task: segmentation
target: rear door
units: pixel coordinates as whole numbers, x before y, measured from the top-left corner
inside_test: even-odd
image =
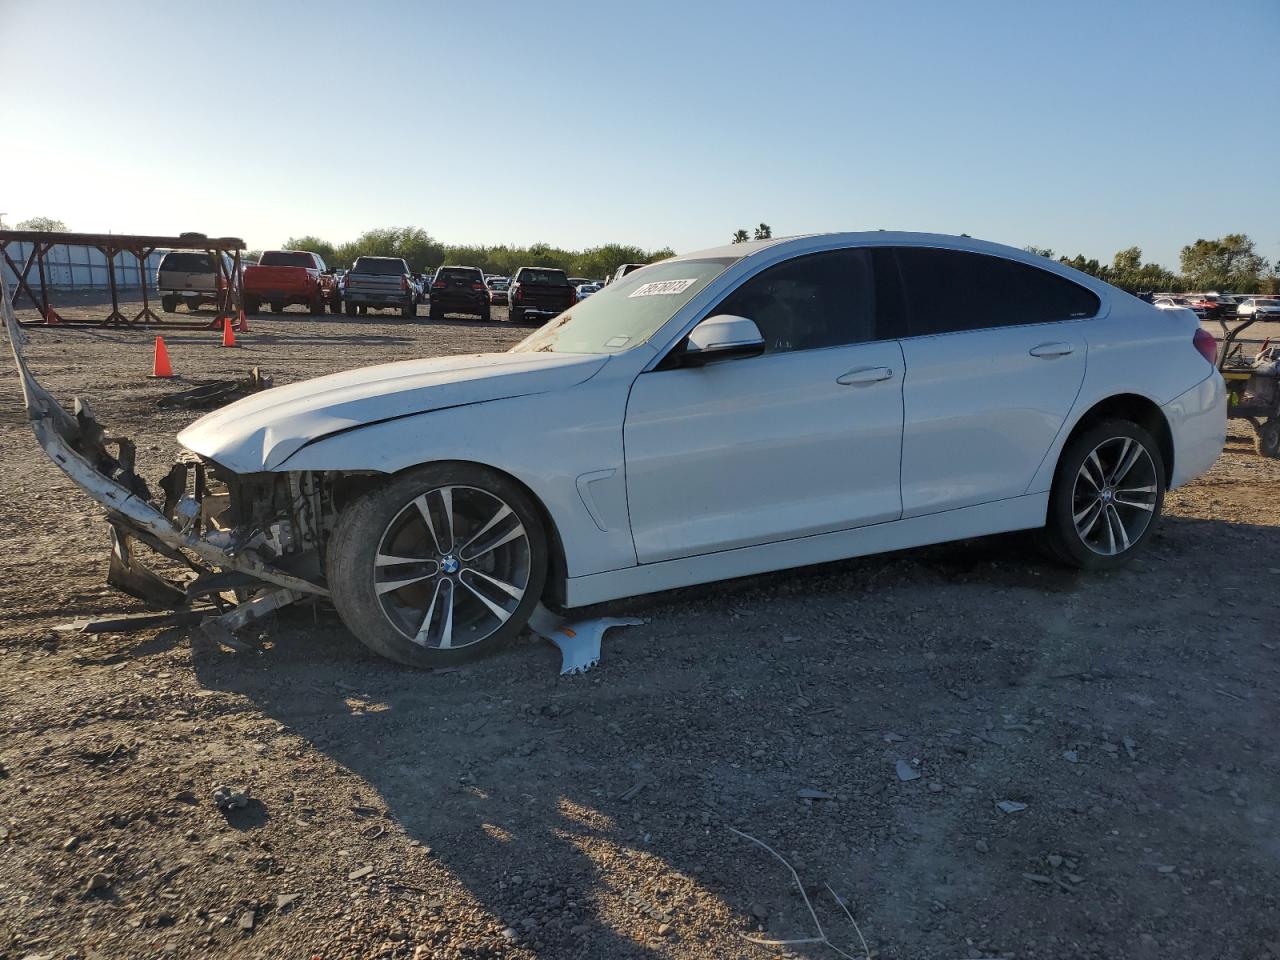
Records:
[[[1093,292],[1047,271],[996,256],[936,248],[901,247],[878,258],[888,283],[899,281],[907,337],[901,342],[907,371],[903,394],[902,499],[905,518],[1015,497],[1024,494],[1072,408],[1084,377],[1087,347],[1080,321],[1096,316],[1102,305]]]

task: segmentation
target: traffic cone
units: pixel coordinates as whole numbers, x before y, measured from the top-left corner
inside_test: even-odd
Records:
[[[57,325],[63,323],[62,319],[52,307],[48,307],[46,315],[46,325]]]
[[[156,336],[155,345],[152,378],[172,378],[174,374],[170,362],[166,346],[162,336]]]
[[[222,347],[237,347],[232,321],[228,315],[223,321],[223,330]]]
[[[249,328],[245,312],[242,308],[239,313],[238,328],[237,333],[244,334],[249,332]]]

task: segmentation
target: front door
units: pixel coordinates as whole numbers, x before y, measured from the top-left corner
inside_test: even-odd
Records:
[[[743,316],[756,321],[766,342],[765,355],[691,368],[658,369],[638,376],[629,397],[624,430],[628,503],[638,560],[647,563],[790,539],[898,519],[901,513],[899,477],[902,424],[903,356],[897,340],[878,338],[871,255],[863,250],[840,250],[802,256],[772,267],[746,281],[710,313]]]

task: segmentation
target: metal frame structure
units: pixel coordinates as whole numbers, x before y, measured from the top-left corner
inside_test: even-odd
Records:
[[[23,322],[25,326],[71,323],[124,327],[158,324],[173,328],[217,328],[226,318],[238,315],[242,301],[241,253],[245,246],[243,240],[231,237],[209,238],[202,234],[186,234],[176,237],[6,230],[0,230],[0,254],[16,278],[14,304],[25,293],[43,320]],[[145,265],[148,257],[158,249],[193,250],[207,252],[223,284],[218,293],[217,312],[211,323],[165,320],[151,308],[148,295],[150,287]],[[101,252],[107,260],[112,310],[103,320],[64,319],[51,307],[46,259],[51,249],[60,245],[93,247]],[[137,260],[143,308],[131,318],[121,311],[114,259],[123,252],[132,253]],[[8,246],[16,242],[28,243],[32,247],[20,267],[9,254]],[[38,271],[39,295],[32,289],[29,278],[33,266]],[[225,265],[224,254],[233,261],[229,271]]]

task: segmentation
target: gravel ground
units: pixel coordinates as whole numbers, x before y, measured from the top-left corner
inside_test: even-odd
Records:
[[[1240,430],[1209,475],[1168,497],[1166,518],[1142,558],[1116,574],[1083,576],[1049,565],[1019,535],[911,551],[642,598],[610,606],[650,621],[609,635],[600,667],[585,676],[560,678],[555,648],[527,637],[509,652],[457,671],[413,672],[369,655],[326,609],[290,611],[267,623],[253,653],[202,648],[184,630],[86,636],[57,629],[74,618],[141,609],[104,585],[106,530],[97,510],[40,453],[23,418],[15,378],[5,376],[0,394],[0,959],[148,957],[343,958],[764,958],[785,953],[743,939],[814,936],[804,901],[781,863],[728,828],[764,840],[794,867],[832,943],[853,957],[867,956],[840,896],[874,956],[886,958],[1254,958],[1280,954],[1280,763],[1275,748],[1280,638],[1280,462],[1259,459]],[[281,382],[397,357],[505,348],[523,334],[504,323],[414,323],[391,315],[317,320],[294,312],[254,318],[240,351],[221,350],[213,333],[183,331],[166,338],[179,375],[239,375],[255,364]],[[176,451],[172,435],[194,415],[156,410],[156,398],[183,385],[148,380],[152,345],[147,333],[63,328],[32,330],[27,356],[57,396],[88,395],[105,424],[137,438],[143,472],[157,478]],[[247,806],[221,813],[212,798],[219,785],[248,791]],[[825,944],[791,946],[793,957],[837,957]]]

